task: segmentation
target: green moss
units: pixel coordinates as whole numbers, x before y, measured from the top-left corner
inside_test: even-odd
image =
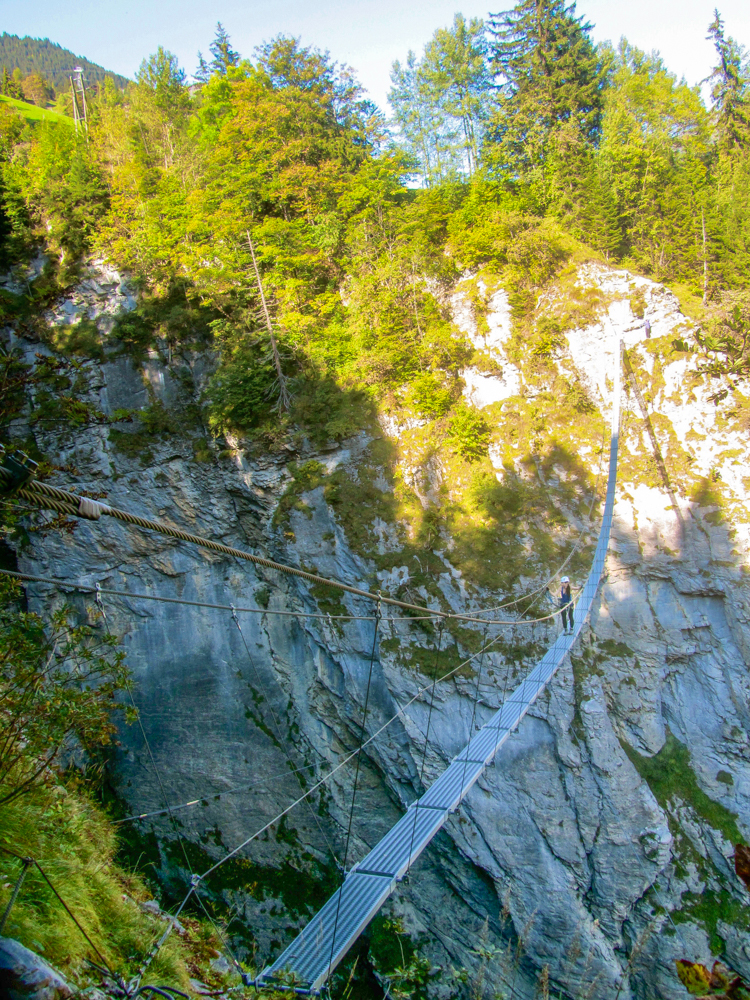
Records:
[[[737,816],[720,803],[711,799],[699,786],[695,773],[690,764],[690,754],[688,748],[677,740],[668,729],[665,744],[659,752],[651,757],[643,756],[625,742],[621,741],[624,751],[648,785],[661,806],[665,807],[670,799],[676,796],[692,807],[695,813],[732,843],[736,844],[745,842],[737,824]]]
[[[271,593],[269,587],[265,585],[262,585],[254,590],[254,595],[257,605],[265,609],[268,609]]]
[[[244,892],[258,901],[274,898],[280,898],[289,914],[296,919],[309,916],[322,906],[337,886],[338,874],[333,864],[324,865],[311,854],[299,850],[296,832],[280,825],[272,835],[278,842],[293,846],[288,856],[278,866],[262,865],[246,857],[236,856],[225,862],[203,883],[218,909],[227,909],[227,904],[221,896],[227,890]],[[195,871],[206,871],[214,865],[216,859],[199,845],[189,841],[183,841],[191,867]],[[184,865],[182,847],[174,841],[161,841],[165,853],[177,865]]]
[[[415,946],[410,937],[404,933],[403,926],[400,921],[389,918],[379,914],[372,922],[370,929],[369,951],[371,960],[380,974],[388,975],[400,967],[405,968],[416,952]]]
[[[58,351],[63,354],[95,359],[100,361],[104,360],[105,354],[101,335],[95,321],[84,317],[78,323],[71,326],[58,326],[53,329],[51,339],[51,345]]]
[[[380,652],[384,655],[389,655],[398,651],[401,646],[401,640],[397,637],[390,637],[380,641]]]
[[[599,649],[609,656],[624,658],[633,655],[633,651],[624,643],[609,639],[596,640]]]
[[[161,437],[173,435],[190,427],[189,414],[185,414],[182,410],[174,411],[167,408],[161,401],[156,400],[148,406],[131,413],[133,430],[126,430],[111,426],[109,433],[109,439],[115,449],[131,460],[139,460],[144,467],[154,462],[153,448]]]
[[[324,584],[315,584],[310,586],[310,592],[316,601],[320,610],[324,613],[335,616],[348,614],[348,610],[343,599],[343,592],[338,588]]]
[[[146,433],[135,431],[124,431],[117,428],[111,428],[109,432],[109,440],[116,450],[129,459],[138,459],[144,467],[153,463],[155,457],[151,448],[152,442]]]
[[[737,901],[727,889],[707,887],[700,893],[687,892],[682,895],[680,908],[672,912],[672,919],[675,924],[690,922],[700,923],[709,935],[709,945],[713,955],[722,955],[725,950],[725,943],[718,930],[719,921],[743,931],[750,931],[750,911],[745,903]]]

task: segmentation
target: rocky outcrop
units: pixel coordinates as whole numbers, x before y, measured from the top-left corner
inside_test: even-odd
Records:
[[[614,999],[682,996],[673,960],[686,957],[709,964],[720,949],[739,972],[750,973],[750,939],[744,927],[745,890],[732,873],[732,837],[750,837],[750,767],[747,748],[750,593],[747,586],[746,433],[732,414],[731,398],[716,404],[690,353],[647,347],[642,317],[650,318],[652,339],[686,336],[690,326],[673,295],[651,281],[597,265],[586,265],[576,280],[599,296],[596,321],[567,331],[556,365],[580,379],[597,409],[607,412],[617,338],[642,351],[640,372],[667,462],[689,470],[696,489],[680,488],[676,512],[658,478],[635,398],[626,409],[615,525],[604,583],[589,628],[545,699],[535,707],[390,904],[390,912],[441,974],[430,981],[435,995],[452,995],[450,966],[482,972],[487,989],[531,997],[542,968],[562,995]],[[373,637],[372,621],[276,616],[273,611],[320,613],[321,595],[296,581],[106,520],[37,536],[18,558],[24,572],[198,603],[193,607],[120,597],[105,598],[109,626],[123,637],[146,735],[171,805],[200,801],[176,812],[194,870],[203,870],[274,817],[358,743]],[[298,451],[251,456],[238,440],[196,462],[195,432],[150,440],[147,454],[116,446],[107,424],[38,429],[39,447],[67,469],[59,481],[105,495],[107,502],[358,585],[373,585],[376,569],[355,547],[321,486],[300,495],[281,526],[272,517],[293,476],[288,462],[316,458],[327,475],[342,469],[356,482],[369,440],[364,435],[319,455],[305,442]],[[344,854],[354,771],[346,767],[269,835],[256,840],[202,888],[232,908],[234,944],[254,942],[258,963],[273,955],[326,896]],[[425,752],[429,702],[419,699],[372,744],[360,772],[347,864],[363,856],[398,817],[423,783],[429,784],[468,737],[476,688],[480,725],[498,705],[512,657],[488,653],[480,678],[459,675],[437,688]],[[187,354],[169,364],[156,356],[141,366],[120,355],[88,368],[89,401],[105,414],[158,401],[177,407],[183,393],[198,393],[206,372],[203,358]],[[456,322],[500,366],[497,374],[467,372],[466,385],[476,405],[503,408],[536,391],[523,368],[509,360],[509,303],[501,288],[492,293],[483,334],[456,290]],[[416,636],[410,624],[391,620],[382,626],[370,691],[367,732],[373,734],[425,683],[426,662],[399,655]],[[134,813],[156,812],[165,806],[140,730],[126,726],[116,767],[119,794]],[[152,858],[168,891],[179,894],[189,875],[169,818],[154,817],[139,828],[154,831],[160,847]],[[439,590],[456,610],[500,600],[468,585],[451,560],[447,539]],[[93,274],[71,303],[111,315],[101,296],[126,308],[133,296],[111,273],[107,287]],[[398,552],[399,536],[393,524],[375,521],[380,552]],[[384,588],[406,584],[410,570],[396,561],[378,575]],[[34,608],[63,600],[59,590],[38,584],[28,591]],[[372,608],[347,595],[339,610],[366,617]],[[65,598],[93,616],[93,602],[72,590]],[[504,473],[500,450],[491,451],[499,477]],[[386,430],[401,435],[406,425],[393,420]],[[427,652],[430,641],[417,635],[415,649]],[[584,449],[579,459],[588,466],[597,458]],[[721,504],[709,484],[721,483]],[[18,343],[31,356],[40,346]]]
[[[12,938],[0,938],[0,996],[9,1000],[67,1000],[74,995],[74,991],[57,971],[50,966],[41,958]]]

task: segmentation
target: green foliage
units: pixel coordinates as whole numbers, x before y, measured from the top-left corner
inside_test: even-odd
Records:
[[[209,426],[219,429],[247,430],[258,425],[262,419],[270,413],[273,404],[272,393],[276,378],[275,371],[268,341],[260,337],[233,344],[223,356],[219,368],[209,381],[205,394],[209,416]]]
[[[707,353],[706,360],[700,365],[700,370],[713,377],[724,376],[739,378],[747,378],[750,373],[750,299],[744,292],[734,295],[728,295],[711,311],[707,332],[697,332],[697,340]]]
[[[601,50],[596,50],[590,38],[591,26],[575,15],[575,8],[560,0],[519,0],[512,9],[490,19],[490,31],[494,38],[492,49],[492,68],[501,85],[500,97],[491,127],[493,143],[487,154],[494,169],[524,185],[534,204],[542,211],[552,206],[555,174],[560,174],[564,161],[578,155],[576,147],[592,147],[598,138],[602,119],[603,93],[607,78],[607,66]]]
[[[146,466],[153,462],[154,458],[152,449],[158,439],[166,435],[172,435],[190,429],[190,412],[167,409],[161,401],[156,400],[147,406],[122,418],[132,425],[128,429],[109,427],[109,439],[115,449],[131,460],[139,460],[141,465]],[[204,456],[201,460],[206,460],[205,451],[210,456],[207,446],[201,438],[194,442],[194,447]],[[113,419],[122,414],[114,414]]]
[[[432,372],[428,372],[416,377],[410,384],[407,401],[421,416],[431,419],[441,417],[450,409],[454,399],[454,393],[447,387],[439,376]]]
[[[696,776],[690,765],[690,754],[688,748],[677,740],[668,730],[665,743],[661,750],[652,757],[644,757],[624,742],[623,748],[643,779],[647,782],[658,802],[663,806],[675,795],[693,808],[698,816],[732,843],[745,843],[737,825],[736,816],[722,805],[714,801],[699,787]]]
[[[165,926],[163,921],[143,911],[138,904],[152,897],[143,879],[116,863],[118,845],[115,828],[78,778],[70,777],[63,783],[51,780],[0,808],[0,841],[20,855],[39,858],[45,873],[112,968],[127,978],[134,975]],[[85,960],[99,961],[38,870],[31,867],[5,927],[5,933],[40,954],[75,984],[83,987],[98,979]],[[183,990],[189,987],[189,978],[199,972],[201,979],[218,989],[226,985],[225,977],[215,974],[209,964],[221,946],[211,928],[184,914],[181,920],[187,934],[170,936],[146,975],[147,982],[170,985]],[[0,851],[0,912],[4,910],[21,867],[19,861]]]
[[[90,319],[84,318],[72,326],[59,325],[54,328],[51,340],[52,344],[56,350],[63,354],[95,359],[100,361],[104,360],[104,353],[102,339],[96,323]]]
[[[391,73],[392,86],[389,97],[406,148],[427,184],[434,185],[448,178],[457,171],[465,171],[470,175],[477,170],[487,104],[486,97],[489,82],[483,22],[476,18],[467,23],[462,14],[456,14],[451,28],[438,30],[425,48],[424,56],[417,65],[415,53],[409,51],[405,66],[395,61]]]
[[[107,192],[90,145],[68,125],[43,122],[35,132],[34,141],[16,153],[3,172],[5,186],[13,197],[20,198],[29,208],[29,215],[34,232],[42,234],[56,260],[59,282],[64,286],[77,275],[81,257],[89,248],[98,222],[106,212]]]
[[[80,361],[47,354],[37,354],[34,363],[28,363],[18,349],[7,351],[0,349],[0,434],[26,407],[28,423],[33,427],[41,425],[44,429],[66,423],[76,426],[105,419],[102,413],[80,398],[88,389],[87,377]]]
[[[70,609],[64,608],[54,613],[47,624],[36,614],[20,610],[20,589],[17,584],[4,578],[0,583],[0,781],[0,804],[11,801],[44,779],[60,762],[62,756],[77,746],[92,755],[111,742],[116,730],[110,715],[116,707],[115,695],[127,685],[129,675],[115,639],[87,625],[74,622]]]
[[[486,455],[490,437],[490,426],[484,416],[478,411],[466,405],[457,406],[451,421],[448,436],[455,450],[461,457],[470,462],[477,461]]]
[[[679,978],[683,985],[692,996],[703,996],[711,992],[710,973],[706,967],[700,964],[689,962],[685,960],[678,960],[676,964]]]

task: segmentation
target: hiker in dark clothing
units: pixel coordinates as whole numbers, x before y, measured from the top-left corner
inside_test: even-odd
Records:
[[[570,582],[568,576],[563,576],[561,583],[561,591],[560,606],[562,609],[562,617],[564,634],[568,634],[568,627],[571,635],[573,632],[573,608]]]
[[[651,334],[651,325],[650,320],[646,318],[643,325],[645,333],[645,338],[650,340]]]

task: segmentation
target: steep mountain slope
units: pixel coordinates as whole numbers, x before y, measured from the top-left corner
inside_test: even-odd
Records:
[[[122,352],[114,319],[135,307],[135,294],[121,275],[100,265],[47,315],[49,341],[83,353],[81,400],[97,418],[84,425],[42,418],[44,398],[13,423],[12,434],[22,443],[33,420],[38,445],[59,467],[52,481],[89,490],[116,504],[339,579],[457,610],[494,607],[539,585],[576,549],[567,572],[581,583],[597,528],[598,478],[617,339],[623,338],[678,505],[668,495],[639,404],[631,393],[625,412],[616,522],[605,584],[585,638],[553,685],[420,863],[365,942],[368,961],[382,978],[398,978],[397,965],[410,965],[412,987],[420,975],[413,949],[436,969],[427,989],[436,996],[455,994],[450,967],[464,968],[478,989],[532,997],[540,977],[567,996],[681,997],[673,961],[724,955],[737,970],[750,975],[745,891],[730,864],[734,841],[750,835],[747,744],[748,544],[745,398],[739,390],[722,397],[693,349],[691,326],[671,293],[649,280],[591,262],[564,269],[539,300],[533,334],[513,327],[508,295],[489,275],[470,274],[450,292],[455,324],[488,360],[462,373],[470,413],[484,417],[484,457],[462,454],[462,440],[440,442],[439,423],[402,408],[380,416],[380,427],[320,448],[304,438],[268,451],[239,438],[214,441],[203,430],[198,402],[215,361],[201,352],[154,351],[142,362]],[[124,638],[146,733],[171,804],[201,800],[178,814],[192,870],[202,871],[274,816],[358,742],[373,635],[370,621],[275,617],[278,610],[366,615],[368,605],[116,524],[80,522],[66,531],[35,532],[17,557],[22,571],[128,591],[258,610],[240,617],[242,636],[229,610],[112,598],[105,602],[110,627]],[[349,818],[354,773],[347,767],[315,797],[206,881],[205,895],[232,918],[227,930],[234,945],[258,966],[277,952],[335,885]],[[521,614],[482,663],[437,687],[426,750],[429,702],[422,698],[373,744],[360,773],[348,863],[362,857],[467,739],[477,690],[479,724],[499,705],[505,680],[531,664],[555,626],[524,624]],[[436,659],[434,627],[388,620],[380,632],[366,729],[371,735],[421,686],[478,647],[479,632],[449,626]],[[134,857],[158,871],[167,902],[182,896],[190,875],[168,819],[155,816],[128,835]],[[139,729],[125,728],[115,766],[116,790],[128,812],[156,812],[165,805]],[[32,607],[53,607],[63,596],[47,585],[29,585]],[[31,363],[50,346],[9,336]],[[94,340],[69,339],[81,319],[97,324]],[[72,591],[67,598],[83,612],[93,603]]]

